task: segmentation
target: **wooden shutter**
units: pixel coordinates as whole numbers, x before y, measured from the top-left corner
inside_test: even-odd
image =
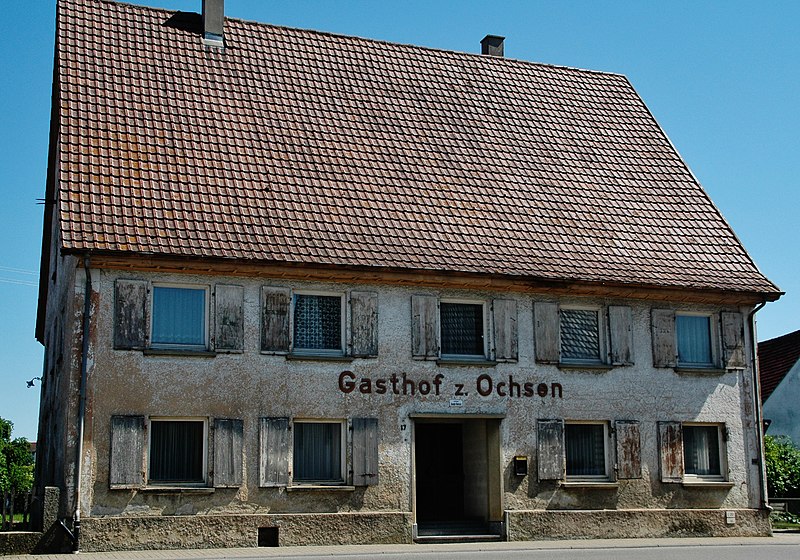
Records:
[[[243,421],[236,419],[214,419],[214,462],[213,466],[214,472],[214,487],[238,487],[242,485],[243,445]]]
[[[359,292],[355,291],[350,294],[351,318],[351,356],[356,357],[376,357],[378,353],[378,297],[376,293],[370,292]]]
[[[516,361],[518,358],[518,338],[517,315],[517,302],[514,300],[497,299],[492,302],[494,330],[495,360],[500,361]]]
[[[746,366],[746,360],[744,346],[744,326],[742,314],[737,312],[723,312],[721,315],[722,335],[724,354],[724,366],[729,369],[744,369]]]
[[[614,365],[631,365],[634,363],[633,354],[633,339],[632,316],[631,308],[627,306],[609,306],[608,311],[609,317],[611,355],[611,363]]]
[[[438,298],[434,296],[420,295],[412,295],[412,356],[416,358],[434,359],[439,357],[439,319]]]
[[[630,421],[620,420],[615,422],[616,446],[617,468],[617,479],[637,479],[642,478],[641,459],[641,449],[639,421]]]
[[[288,352],[290,347],[289,326],[289,320],[291,296],[291,291],[287,288],[279,288],[263,286],[262,291],[262,315],[261,338],[261,350],[267,352]]]
[[[653,309],[651,313],[652,319],[652,331],[653,363],[654,367],[674,367],[676,363],[675,314],[674,310],[657,309]]]
[[[658,422],[660,464],[661,472],[661,481],[671,483],[682,482],[684,470],[683,443],[682,438],[682,426],[680,422]]]
[[[146,437],[145,416],[111,416],[111,434],[109,484],[110,488],[137,488],[144,485],[144,453]]]
[[[378,481],[378,420],[374,418],[352,418],[352,463],[353,485],[360,486],[376,485]]]
[[[289,478],[288,452],[289,448],[289,418],[273,418],[265,417],[260,419],[259,486],[264,487],[287,486]]]
[[[535,349],[536,361],[542,363],[559,363],[559,327],[558,304],[549,302],[534,302]]]
[[[565,472],[564,427],[564,421],[560,419],[553,420],[538,420],[538,476],[539,480],[560,480],[564,478]]]
[[[244,288],[239,286],[216,284],[215,289],[215,350],[219,352],[242,352],[244,343]]]
[[[114,348],[119,349],[145,349],[147,337],[147,282],[136,280],[126,280],[118,279],[115,283]]]

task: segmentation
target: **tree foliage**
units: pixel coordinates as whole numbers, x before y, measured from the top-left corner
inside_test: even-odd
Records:
[[[12,439],[13,423],[0,417],[0,492],[23,492],[31,489],[33,482],[33,456],[30,450],[29,442],[23,437]]]
[[[800,493],[800,451],[788,436],[775,436],[765,435],[765,459],[767,475],[768,489],[770,497],[797,497]]]

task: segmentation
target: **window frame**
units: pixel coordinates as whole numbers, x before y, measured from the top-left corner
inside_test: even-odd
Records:
[[[347,442],[348,424],[346,419],[338,419],[298,418],[291,421],[291,428],[292,436],[290,448],[292,455],[290,463],[291,467],[291,477],[290,486],[345,486],[347,483]],[[296,478],[297,474],[295,450],[296,440],[298,436],[299,430],[295,429],[296,424],[338,424],[340,427],[340,451],[339,456],[340,474],[340,478],[335,480],[300,480]]]
[[[290,341],[290,349],[289,354],[301,356],[311,356],[338,357],[346,355],[347,331],[347,311],[346,294],[343,292],[312,290],[300,289],[302,290],[292,290],[291,295],[289,319]],[[340,297],[340,349],[308,349],[296,347],[295,312],[297,300],[298,296]]]
[[[709,422],[681,422],[681,428],[682,450],[684,456],[683,475],[683,479],[685,483],[716,482],[725,482],[728,480],[727,447],[726,429],[724,424]],[[686,428],[694,428],[696,427],[715,427],[717,434],[717,440],[719,463],[719,474],[712,474],[704,475],[686,472],[686,459],[687,453],[685,432]]]
[[[603,305],[561,304],[558,305],[558,341],[559,363],[566,365],[604,365],[608,364],[607,354],[608,350],[606,339],[606,319]],[[570,358],[565,358],[563,354],[562,345],[563,336],[562,325],[562,311],[591,311],[596,312],[598,332],[598,359]]]
[[[203,351],[208,350],[209,346],[210,326],[210,286],[202,284],[190,284],[163,282],[155,282],[150,285],[151,293],[149,304],[149,314],[150,316],[148,333],[149,337],[149,348],[156,349],[198,351]],[[204,295],[204,302],[203,308],[204,312],[203,325],[203,342],[201,345],[193,344],[169,343],[153,342],[153,329],[155,322],[156,313],[155,302],[155,290],[158,288],[172,288],[203,291]]]
[[[180,416],[151,416],[147,418],[147,454],[145,463],[146,473],[145,481],[147,486],[156,487],[207,487],[209,483],[208,468],[208,449],[209,427],[208,417]],[[203,480],[191,482],[160,481],[151,479],[150,467],[152,455],[152,436],[153,432],[152,427],[152,422],[202,422],[203,427],[202,442],[202,468]]]
[[[687,369],[714,369],[718,367],[720,354],[718,338],[719,338],[719,331],[715,313],[676,310],[675,313],[675,324],[674,328],[675,346],[675,367]],[[680,344],[679,325],[678,318],[682,316],[687,317],[704,317],[708,318],[709,328],[710,362],[685,362],[680,360]]]
[[[599,483],[612,481],[612,448],[610,444],[610,429],[609,422],[601,420],[564,420],[564,476],[566,482],[574,482]],[[567,464],[567,426],[571,425],[599,425],[603,427],[604,463],[604,474],[600,475],[579,475],[569,474]]]
[[[439,327],[439,355],[442,360],[477,360],[484,361],[489,359],[489,350],[490,346],[489,333],[488,301],[480,299],[456,298],[442,298],[440,297],[438,301]],[[441,312],[441,304],[454,304],[480,306],[482,314],[483,354],[454,354],[444,353],[442,348],[443,332],[443,324]]]

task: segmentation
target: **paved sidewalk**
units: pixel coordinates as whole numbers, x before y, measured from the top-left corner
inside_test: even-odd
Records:
[[[697,538],[620,539],[541,541],[415,545],[307,546],[303,547],[166,550],[91,553],[79,553],[80,558],[87,559],[140,560],[183,560],[227,558],[257,558],[320,556],[333,557],[351,555],[370,557],[379,557],[386,554],[399,554],[412,551],[416,553],[454,551],[509,551],[542,550],[660,548],[677,547],[771,545],[800,546],[800,533],[776,532],[773,537]],[[52,554],[48,555],[21,555],[5,556],[2,560],[75,560],[75,554]]]

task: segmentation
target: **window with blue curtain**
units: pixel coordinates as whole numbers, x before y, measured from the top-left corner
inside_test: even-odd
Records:
[[[712,366],[711,325],[710,316],[682,315],[676,315],[676,326],[678,357],[678,365],[687,365],[708,367]]]
[[[485,353],[484,344],[484,331],[483,304],[449,303],[443,301],[440,305],[441,354],[445,355],[466,356],[475,356],[484,357]]]
[[[152,345],[171,346],[205,347],[206,331],[206,289],[154,286],[153,290]]]
[[[606,468],[605,431],[603,424],[566,424],[564,433],[566,464],[566,475],[574,477],[587,477],[594,478],[607,476]]]
[[[296,422],[294,426],[294,445],[293,450],[294,480],[301,482],[317,482],[342,483],[341,452],[341,424],[337,422]]]
[[[560,360],[565,361],[588,361],[597,362],[601,361],[600,352],[600,334],[597,310],[575,309],[560,309]]]
[[[701,476],[721,476],[721,466],[719,440],[719,430],[717,426],[683,426],[684,462],[685,474]]]
[[[307,295],[299,294],[294,297],[294,329],[293,346],[295,350],[304,351],[327,352],[342,352],[342,296]]]

